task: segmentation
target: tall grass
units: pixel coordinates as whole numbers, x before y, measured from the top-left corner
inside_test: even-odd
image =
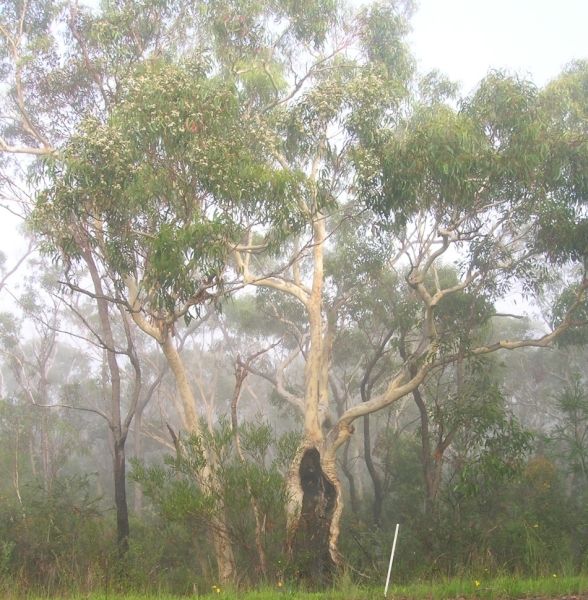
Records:
[[[588,596],[588,575],[572,576],[554,574],[549,577],[530,579],[522,579],[510,576],[487,579],[459,578],[392,586],[388,593],[389,600],[448,600],[452,599],[509,600],[520,600],[526,598],[559,598],[563,596]],[[287,584],[250,591],[223,590],[216,586],[210,590],[197,592],[190,596],[180,596],[165,594],[122,594],[102,593],[59,595],[59,599],[78,600],[184,600],[188,598],[202,598],[206,600],[368,600],[383,598],[383,587],[361,587],[344,580],[340,585],[323,592],[305,592]],[[38,595],[22,595],[13,590],[3,590],[2,598],[6,600],[20,600],[25,597],[29,600],[56,600],[56,596]]]

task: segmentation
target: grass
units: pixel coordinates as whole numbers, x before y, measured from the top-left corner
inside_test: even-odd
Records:
[[[441,582],[413,584],[406,586],[395,586],[392,591],[392,599],[407,598],[418,600],[446,600],[458,598],[470,598],[492,600],[532,598],[542,597],[549,598],[582,594],[588,594],[588,576],[559,576],[555,574],[550,577],[531,579],[523,579],[512,577],[501,577],[490,579],[453,579]]]
[[[406,585],[391,586],[387,597],[391,600],[454,600],[458,599],[503,600],[530,598],[559,598],[566,596],[588,595],[588,575],[580,576],[554,576],[532,579],[522,579],[511,577],[502,577],[490,579],[454,579]],[[383,586],[379,588],[364,588],[345,582],[340,586],[324,592],[304,592],[287,586],[266,588],[255,591],[238,592],[216,588],[205,594],[182,597],[164,594],[137,594],[133,593],[121,595],[109,593],[76,594],[55,596],[52,598],[66,598],[70,600],[184,600],[198,597],[204,600],[309,600],[362,600],[383,599]],[[48,596],[28,596],[26,600],[48,600]],[[3,597],[7,600],[16,600],[24,597],[8,594]]]

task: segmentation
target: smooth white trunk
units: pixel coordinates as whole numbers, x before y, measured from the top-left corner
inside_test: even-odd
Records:
[[[201,425],[196,408],[196,401],[188,379],[184,364],[177,350],[169,332],[163,332],[160,342],[163,351],[175,379],[182,405],[183,411],[184,428],[190,433],[203,439]],[[236,574],[236,567],[225,510],[221,500],[215,515],[211,519],[209,525],[209,534],[214,548],[218,571],[219,581],[225,585],[234,582]],[[215,472],[215,456],[204,448],[206,462],[200,475],[201,484],[210,489],[216,497],[222,498],[221,487]]]

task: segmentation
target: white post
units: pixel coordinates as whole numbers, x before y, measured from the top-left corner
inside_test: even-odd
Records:
[[[391,553],[389,565],[388,569],[386,582],[384,594],[384,597],[386,597],[390,580],[392,568],[398,534],[399,528],[399,524],[396,524],[395,533]]]

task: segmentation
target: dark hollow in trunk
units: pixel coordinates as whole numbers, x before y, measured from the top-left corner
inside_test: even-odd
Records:
[[[315,447],[306,450],[301,460],[299,470],[300,481],[303,492],[303,497],[300,517],[293,543],[294,567],[299,578],[314,587],[326,585],[332,581],[335,565],[329,550],[329,537],[330,527],[336,503],[336,488],[322,471],[319,451]]]

